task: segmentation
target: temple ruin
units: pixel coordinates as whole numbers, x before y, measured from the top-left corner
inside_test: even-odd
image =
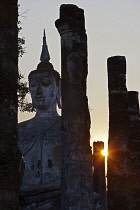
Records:
[[[139,209],[140,203],[140,124],[139,105],[138,92],[136,91],[128,91],[128,111],[130,119],[130,123],[129,142],[129,148],[131,152],[131,165],[130,169],[131,173],[130,182],[131,182],[130,186],[131,190],[131,196],[132,208],[130,209],[134,210]]]
[[[3,1],[0,1],[0,210],[14,209],[18,209],[18,203],[19,205],[18,198],[20,185],[19,182],[20,177],[19,174],[19,168],[21,156],[18,147],[17,143],[18,139],[17,124],[17,112],[18,108],[17,95],[18,68],[18,30],[17,26],[18,16],[18,9],[17,0],[7,0]]]
[[[98,142],[93,142],[93,166],[94,170],[93,175],[93,185],[94,193],[96,193],[94,197],[94,202],[95,206],[100,205],[100,210],[105,210],[107,209],[106,186],[105,168],[105,156],[101,153],[104,149],[104,142],[100,141],[96,141]]]
[[[111,210],[119,209],[122,210],[126,209],[137,210],[139,209],[140,198],[139,196],[140,188],[139,184],[140,176],[140,165],[138,160],[140,155],[139,148],[140,141],[139,140],[140,135],[139,133],[140,129],[139,112],[138,93],[134,91],[128,92],[126,86],[126,60],[124,56],[116,56],[114,57],[110,57],[107,62],[108,70],[108,78],[109,100],[109,138],[108,147],[109,151],[108,160],[108,173],[107,178],[108,182],[107,186],[108,190],[108,209]]]
[[[85,26],[84,11],[76,6],[74,5],[61,5],[60,10],[60,18],[55,23],[56,26],[61,37],[61,53],[62,97],[62,106],[63,104],[62,113],[62,183],[61,204],[63,210],[71,209],[80,210],[92,209],[93,203],[92,196],[93,192],[92,187],[92,156],[90,144],[90,119],[88,107],[88,100],[86,94],[86,79],[88,71],[87,66],[87,36],[85,30]]]
[[[29,86],[33,104],[36,108],[36,115],[32,119],[19,123],[18,137],[18,147],[17,146],[17,80],[18,76],[17,67],[18,61],[17,38],[17,1],[15,0],[12,9],[15,13],[14,22],[7,21],[12,13],[9,7],[7,11],[5,5],[6,4],[2,3],[4,15],[0,22],[0,28],[1,32],[0,37],[1,45],[0,52],[1,58],[0,66],[1,108],[0,112],[1,118],[0,133],[1,151],[0,155],[1,173],[0,209],[10,209],[12,204],[13,209],[18,209],[19,201],[21,210],[35,209],[52,210],[139,210],[140,206],[140,121],[138,91],[128,91],[126,85],[126,60],[124,56],[116,56],[108,58],[107,62],[108,78],[109,114],[108,166],[107,173],[107,187],[106,187],[105,164],[105,157],[100,154],[104,147],[104,143],[99,141],[93,143],[94,151],[92,156],[90,144],[90,116],[88,106],[88,100],[86,91],[88,70],[87,55],[87,36],[85,26],[84,10],[72,4],[61,5],[60,10],[60,18],[56,20],[55,25],[61,37],[61,77],[50,62],[50,57],[46,41],[46,35],[44,30],[43,44],[40,61],[36,69],[30,72],[29,77]],[[21,153],[24,173],[22,179],[19,194],[19,162],[20,156],[18,148],[19,147]],[[58,115],[56,107],[62,108],[62,116]],[[62,106],[61,105],[61,92],[62,94]]]
[[[108,58],[107,62],[108,76],[109,106],[109,136],[108,147],[109,153],[108,158],[107,181],[107,193],[106,190],[105,163],[105,157],[100,154],[104,147],[104,142],[93,142],[94,152],[92,157],[90,143],[90,117],[88,107],[88,102],[86,94],[86,79],[88,71],[87,66],[87,37],[85,27],[84,11],[76,6],[67,4],[69,5],[61,5],[60,10],[60,18],[55,23],[61,38],[61,72],[62,78],[61,82],[62,94],[62,101],[61,138],[62,158],[60,163],[61,169],[61,185],[56,189],[56,185],[53,181],[51,191],[44,194],[44,201],[39,194],[38,198],[34,197],[34,202],[38,199],[38,203],[36,206],[48,208],[48,203],[53,209],[94,210],[138,210],[140,203],[139,192],[140,194],[140,167],[139,160],[140,154],[139,150],[140,126],[138,95],[137,91],[127,91],[126,82],[126,60],[124,56],[116,56]],[[37,68],[48,68],[48,64],[43,62],[49,62],[49,56],[44,56],[49,53],[45,44],[42,50],[41,61]],[[51,155],[47,165],[51,168],[55,167],[55,163]],[[26,204],[34,206],[36,204],[30,204],[27,198]],[[48,189],[47,184],[45,189]],[[40,170],[40,177],[42,172]],[[60,171],[58,175],[60,176]]]

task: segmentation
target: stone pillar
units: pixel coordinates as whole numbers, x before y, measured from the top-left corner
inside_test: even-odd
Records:
[[[17,142],[18,137],[17,136],[17,90],[18,68],[18,34],[17,27],[18,15],[18,11],[17,0],[1,0],[0,3],[0,181],[0,210],[14,209],[18,209],[18,204],[19,182],[19,166],[20,160]]]
[[[102,150],[104,150],[104,142],[100,141],[96,141],[98,142],[93,142],[93,160],[94,174],[93,178],[94,182],[93,187],[94,185],[94,191],[98,193],[100,193],[105,192],[106,188],[105,183],[105,155],[104,157],[101,153]]]
[[[129,195],[129,191],[130,165],[130,154],[128,148],[129,126],[129,117],[127,112],[128,102],[127,98],[126,77],[126,61],[124,56],[117,56],[108,58],[107,62],[108,72],[108,78],[109,100],[109,137],[108,148],[109,152],[108,157],[108,173],[107,177],[108,183],[108,206],[109,210],[116,210],[114,209],[124,210],[129,209],[130,203]]]
[[[94,192],[96,192],[99,196],[100,199],[99,199],[98,203],[100,203],[101,207],[100,209],[105,210],[106,208],[106,188],[105,171],[105,157],[106,156],[102,155],[101,151],[104,150],[104,142],[100,141],[96,141],[98,142],[93,142],[93,165],[94,169],[93,180]]]
[[[87,69],[87,36],[85,30],[84,11],[76,6],[67,4],[69,5],[61,5],[60,10],[60,19],[57,20],[55,24],[61,37],[61,54],[62,76],[62,134],[63,132],[62,141],[62,205],[61,209],[65,210],[87,210],[91,209],[92,195],[92,157],[90,143],[90,119],[88,107],[88,100],[86,94],[86,79],[88,70]]]
[[[139,117],[139,105],[138,92],[136,91],[128,91],[128,111],[131,119],[134,115],[135,119]]]
[[[130,118],[130,129],[129,144],[129,148],[131,152],[131,191],[132,195],[131,199],[132,205],[131,210],[136,210],[140,208],[140,122],[139,107],[138,92],[134,91],[129,91],[128,94],[128,110]]]

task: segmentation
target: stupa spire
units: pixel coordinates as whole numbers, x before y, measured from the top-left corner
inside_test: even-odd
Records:
[[[46,37],[45,28],[44,31],[43,42],[41,55],[40,58],[41,63],[42,62],[46,61],[49,62],[50,58],[50,57],[47,45],[46,41]]]

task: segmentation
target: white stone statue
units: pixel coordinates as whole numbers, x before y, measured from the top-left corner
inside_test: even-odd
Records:
[[[29,120],[19,123],[19,148],[24,158],[25,163],[25,167],[24,174],[21,187],[21,191],[29,193],[40,193],[58,190],[61,188],[61,118],[58,114],[56,110],[56,104],[61,109],[60,96],[60,77],[58,72],[54,70],[52,65],[49,61],[50,58],[47,47],[46,42],[45,32],[44,31],[43,45],[41,57],[41,62],[37,65],[37,70],[32,71],[29,75],[29,87],[31,95],[33,105],[36,109],[36,113],[35,117]]]

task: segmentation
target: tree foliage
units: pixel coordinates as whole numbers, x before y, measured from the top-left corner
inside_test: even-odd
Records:
[[[27,98],[26,100],[26,96],[29,92],[29,89],[27,85],[27,82],[24,81],[24,76],[22,75],[20,69],[19,71],[18,86],[18,94],[17,92],[18,96],[18,106],[20,111],[23,112],[27,111],[28,112],[33,112],[34,110],[34,109],[31,103],[28,103]]]
[[[30,102],[29,104],[26,98],[26,96],[29,92],[29,89],[23,75],[19,69],[18,84],[18,92],[17,90],[18,98],[18,106],[20,111],[23,112],[28,111],[26,112],[31,112],[35,111],[35,109]],[[25,37],[18,37],[18,56],[21,57],[22,57],[25,52],[26,52],[25,49]],[[22,31],[21,23],[22,22],[18,21],[18,33],[20,33],[21,29]]]

